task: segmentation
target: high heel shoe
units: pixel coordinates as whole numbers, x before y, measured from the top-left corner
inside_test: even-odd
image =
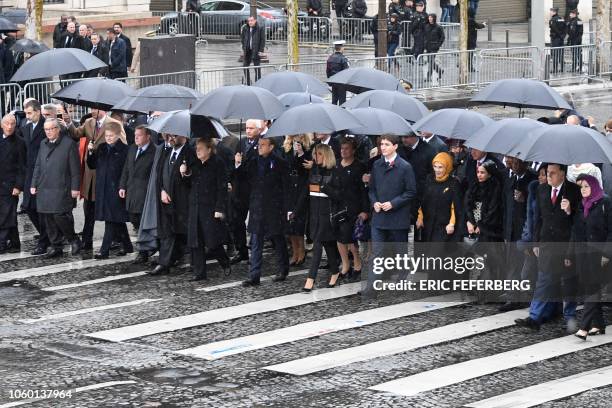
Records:
[[[304,264],[305,262],[305,257],[300,260],[295,262],[294,265],[295,267],[300,266]]]
[[[338,284],[339,280],[339,273],[335,273],[337,274],[331,275],[330,279],[327,284],[328,289],[329,288],[333,288]],[[332,279],[334,283],[332,285]],[[334,278],[335,276],[335,280]]]
[[[295,266],[297,262],[298,261],[290,261],[289,264],[289,266]]]
[[[600,329],[598,328],[592,328],[588,333],[589,336],[598,335],[604,335],[605,333],[605,328]]]
[[[311,292],[314,287],[314,279],[310,278],[307,278],[305,285],[302,289],[302,291],[307,293]]]
[[[585,341],[587,340],[588,334],[588,333],[583,335],[578,333],[580,333],[580,331],[574,334],[574,335],[579,338]]]

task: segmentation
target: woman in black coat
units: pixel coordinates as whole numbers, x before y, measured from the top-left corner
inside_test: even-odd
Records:
[[[601,299],[602,287],[611,281],[611,275],[609,265],[612,252],[612,201],[605,194],[596,178],[590,175],[583,174],[577,177],[577,184],[581,187],[582,201],[574,217],[570,247],[565,264],[569,267],[574,261],[581,291],[584,296],[584,311],[580,325],[580,329],[575,335],[584,340],[590,335],[604,334],[606,326],[602,309]]]
[[[305,261],[305,246],[304,239],[308,209],[308,179],[309,173],[304,164],[312,160],[312,155],[311,148],[313,143],[311,134],[305,134],[297,136],[287,136],[283,144],[284,157],[288,164],[290,173],[291,187],[291,198],[293,202],[294,213],[289,225],[287,233],[292,249],[292,256],[290,260],[290,266],[296,266],[302,265]]]
[[[473,184],[471,188],[467,191],[465,205],[467,221],[466,224],[468,234],[473,235],[478,235],[478,242],[499,242],[502,238],[503,211],[502,204],[502,187],[496,173],[496,166],[494,162],[488,160],[478,167],[477,172],[477,176],[478,182]]]
[[[309,177],[309,196],[310,207],[309,219],[310,235],[313,242],[312,259],[308,276],[303,290],[308,293],[312,290],[320,264],[323,248],[325,249],[329,265],[331,277],[327,287],[334,287],[339,276],[337,265],[337,254],[336,235],[331,222],[331,215],[336,213],[336,203],[339,199],[339,192],[335,170],[336,161],[333,150],[326,144],[316,144],[313,153],[314,164]]]
[[[342,262],[341,278],[361,277],[361,269],[362,265],[356,240],[352,237],[355,225],[358,218],[365,222],[368,218],[369,200],[362,178],[366,171],[366,167],[354,158],[356,146],[353,139],[346,138],[341,141],[341,161],[336,167],[336,177],[339,188],[339,199],[336,205],[338,211],[346,210],[346,220],[336,225],[336,235],[338,248]],[[349,250],[353,257],[353,269],[350,265]]]
[[[96,169],[96,179],[95,192],[96,196],[95,221],[105,221],[105,229],[102,244],[99,253],[95,255],[95,259],[108,259],[110,247],[113,240],[120,242],[122,246],[119,256],[134,252],[126,224],[129,218],[125,202],[119,195],[119,185],[123,169],[127,156],[128,147],[119,140],[122,128],[119,124],[111,123],[106,125],[105,132],[105,141],[94,152],[94,145],[91,141],[88,146],[87,163],[90,169]]]
[[[228,230],[224,221],[226,213],[228,175],[224,161],[215,152],[214,142],[207,138],[199,138],[196,143],[196,153],[198,160],[188,167],[185,163],[180,170],[188,179],[191,184],[189,199],[188,245],[191,249],[192,264],[195,274],[194,280],[202,280],[207,278],[206,269],[206,254],[217,259],[227,276],[231,273],[229,258],[223,247],[228,238]]]

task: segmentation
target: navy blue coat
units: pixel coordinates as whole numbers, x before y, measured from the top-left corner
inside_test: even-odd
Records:
[[[127,222],[129,218],[126,208],[125,199],[120,198],[118,193],[120,186],[121,175],[127,158],[128,147],[120,141],[117,141],[114,146],[110,147],[107,143],[102,143],[92,154],[88,154],[87,161],[88,166],[92,169],[96,169],[96,179],[95,192],[96,196],[95,217],[96,221],[117,222],[115,223]]]
[[[376,202],[383,203],[389,201],[392,205],[392,209],[388,211],[373,212],[371,225],[379,229],[394,230],[409,229],[411,224],[411,202],[416,196],[416,183],[414,173],[412,166],[398,155],[392,167],[388,167],[383,156],[373,164],[369,185],[369,197],[371,206]]]
[[[120,38],[116,37],[115,40],[110,49],[110,72],[124,73],[127,72],[126,44],[124,40]]]

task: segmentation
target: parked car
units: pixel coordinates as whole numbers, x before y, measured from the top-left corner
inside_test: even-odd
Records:
[[[0,17],[3,17],[9,20],[15,24],[25,25],[27,15],[25,9],[9,8],[4,8],[0,14]]]

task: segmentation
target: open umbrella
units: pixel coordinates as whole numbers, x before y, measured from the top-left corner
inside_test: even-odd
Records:
[[[374,135],[391,134],[400,136],[412,133],[412,129],[405,119],[393,112],[377,108],[360,108],[348,110],[356,117],[360,119],[358,120],[363,123],[363,126],[348,128],[349,133],[360,135]]]
[[[240,85],[226,86],[213,90],[207,94],[195,104],[190,110],[192,115],[210,116],[219,119],[274,119],[280,116],[284,111],[283,106],[275,95],[263,88]]]
[[[171,84],[165,84],[161,85],[156,85],[142,88],[133,94],[122,99],[113,106],[112,110],[127,112],[139,112],[160,111],[165,112],[188,109],[202,96],[202,94],[190,88]]]
[[[190,117],[189,110],[177,110],[164,113],[150,123],[147,127],[152,130],[159,133],[166,133],[181,136],[190,137],[191,135]]]
[[[332,104],[315,103],[295,107],[288,110],[279,117],[272,125],[266,133],[265,137],[273,137],[289,135],[295,135],[312,132],[328,134],[342,130],[363,126],[363,124],[355,115],[344,109]]]
[[[527,108],[546,109],[572,109],[568,102],[552,88],[545,83],[540,81],[528,79],[506,79],[493,82],[476,94],[470,101],[472,103],[500,105],[517,107],[521,109]]]
[[[327,83],[344,85],[347,91],[354,93],[360,93],[369,90],[388,90],[397,91],[401,93],[406,93],[406,92],[398,79],[392,75],[382,71],[372,68],[358,67],[360,68],[351,68],[343,70],[327,79]]]
[[[415,98],[406,94],[394,91],[382,90],[371,90],[355,96],[345,103],[343,107],[350,109],[372,107],[391,111],[399,115],[403,118],[413,123],[419,120],[430,112],[422,102]]]
[[[301,72],[285,71],[281,71],[265,75],[252,85],[254,86],[266,89],[276,95],[292,92],[307,92],[316,95],[325,95],[329,93],[328,86],[313,76]]]
[[[0,17],[0,33],[15,32],[19,31],[19,29],[17,25],[8,19],[4,17]]]
[[[482,114],[469,110],[453,108],[443,109],[431,113],[417,122],[412,126],[415,131],[424,131],[428,132],[449,138],[464,140],[468,139],[483,127],[494,122],[493,120]]]
[[[73,105],[77,105],[100,109],[107,111],[124,98],[135,93],[135,90],[124,83],[120,81],[104,78],[93,78],[74,82],[55,93],[51,97]]]
[[[84,72],[100,68],[108,67],[106,63],[87,52],[76,48],[61,48],[57,49],[52,49],[33,56],[24,63],[11,78],[11,82],[17,82],[68,74]]]
[[[465,142],[465,146],[487,152],[496,153],[505,155],[526,138],[529,132],[541,128],[548,126],[548,125],[532,119],[524,118],[508,118],[493,123],[482,128]]]
[[[304,92],[290,92],[277,96],[283,106],[287,109],[292,108],[296,106],[303,105],[311,103],[326,103],[326,101],[321,97]]]
[[[594,130],[582,126],[568,125],[551,125],[529,132],[527,137],[507,154],[525,161],[533,161],[563,164],[567,165],[585,163],[612,163],[612,146],[605,136]]]
[[[32,54],[37,54],[50,50],[44,43],[36,41],[30,39],[22,38],[24,39],[17,40],[11,49],[16,52],[22,52]]]

